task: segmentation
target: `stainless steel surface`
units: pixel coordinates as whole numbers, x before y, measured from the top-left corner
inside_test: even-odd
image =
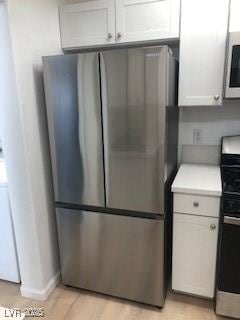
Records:
[[[177,118],[171,110],[167,111],[167,105],[174,104],[173,94],[175,88],[173,79],[167,71],[172,67],[171,75],[174,75],[174,61],[170,60],[167,47],[127,49],[101,52],[102,101],[104,136],[106,196],[107,207],[164,214],[164,201],[165,183],[176,165],[175,155],[177,148],[175,133]],[[169,127],[173,132],[166,133]],[[172,106],[173,112],[177,109]],[[166,142],[169,142],[169,150]]]
[[[211,224],[210,227],[211,230],[215,230],[216,229],[216,225],[215,224]]]
[[[178,110],[175,99],[176,62],[169,53],[167,47],[150,48],[124,49],[99,53],[88,53],[44,58],[44,75],[55,194],[55,201],[65,203],[65,207],[69,204],[86,205],[111,208],[131,210],[160,214],[157,220],[109,214],[98,212],[90,212],[68,209],[57,209],[58,231],[61,258],[62,278],[64,283],[70,285],[163,307],[166,285],[167,265],[170,261],[165,243],[170,239],[168,215],[163,216],[171,207],[171,200],[165,202],[165,198],[170,197],[168,186],[177,164],[178,127]]]
[[[63,283],[74,286],[107,294],[158,306],[163,306],[164,300],[164,220],[153,220],[107,214],[92,212],[88,212],[65,209],[57,209],[57,215]]]
[[[222,143],[222,153],[227,154],[240,154],[240,136],[230,136],[228,137],[224,137]]]
[[[224,223],[227,224],[240,225],[240,218],[233,217],[229,216],[224,216]]]
[[[225,97],[228,98],[240,98],[240,86],[232,87],[231,84],[231,79],[232,67],[234,67],[234,65],[233,61],[237,58],[239,59],[238,55],[235,59],[234,56],[233,48],[237,46],[240,46],[240,34],[239,30],[234,32],[229,32],[228,41],[227,60],[225,76],[226,76],[225,87]],[[237,68],[235,71],[239,70],[239,63],[238,66],[235,66]]]
[[[217,315],[235,318],[239,319],[240,317],[240,294],[237,294],[220,291],[217,291],[216,307],[216,311]]]
[[[219,95],[215,95],[214,98],[215,101],[218,101],[220,97]]]
[[[199,203],[198,202],[194,202],[193,205],[195,207],[199,207]]]
[[[104,195],[103,158],[102,143],[101,112],[99,82],[99,65],[97,53],[86,53],[88,54],[67,55],[43,58],[45,88],[49,129],[53,173],[55,194],[55,201],[70,203],[100,206],[105,206]]]

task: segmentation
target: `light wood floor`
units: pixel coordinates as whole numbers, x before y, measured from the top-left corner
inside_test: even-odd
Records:
[[[0,306],[11,308],[18,308],[22,309],[30,307],[34,307],[43,308],[46,315],[43,319],[60,320],[78,320],[76,319],[85,320],[206,320],[227,319],[225,318],[218,318],[214,313],[212,303],[208,301],[177,294],[169,293],[164,308],[160,309],[106,296],[66,287],[59,285],[52,293],[47,301],[37,301],[21,297],[19,289],[19,285],[12,284],[4,281],[0,281]]]

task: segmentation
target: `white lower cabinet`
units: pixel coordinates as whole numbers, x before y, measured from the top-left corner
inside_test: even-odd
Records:
[[[218,235],[218,223],[219,219],[215,217],[209,217],[186,214],[174,213],[173,234],[173,256],[172,289],[176,291],[197,295],[210,298],[214,297],[216,263],[216,259]]]
[[[14,282],[18,283],[20,282],[20,278],[18,266],[17,254],[14,233],[12,220],[11,215],[11,210],[8,195],[8,186],[0,186],[0,279]]]

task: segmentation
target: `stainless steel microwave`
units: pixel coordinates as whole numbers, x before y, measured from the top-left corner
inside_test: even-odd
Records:
[[[240,32],[230,32],[229,41],[228,51],[227,64],[227,68],[225,90],[225,97],[228,98],[240,98]]]

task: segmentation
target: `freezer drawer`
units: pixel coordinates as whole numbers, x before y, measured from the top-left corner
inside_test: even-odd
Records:
[[[65,209],[57,209],[58,232],[59,236],[62,273],[62,279],[64,284],[86,289],[153,305],[162,306],[164,301],[164,220],[156,220],[116,215]]]

